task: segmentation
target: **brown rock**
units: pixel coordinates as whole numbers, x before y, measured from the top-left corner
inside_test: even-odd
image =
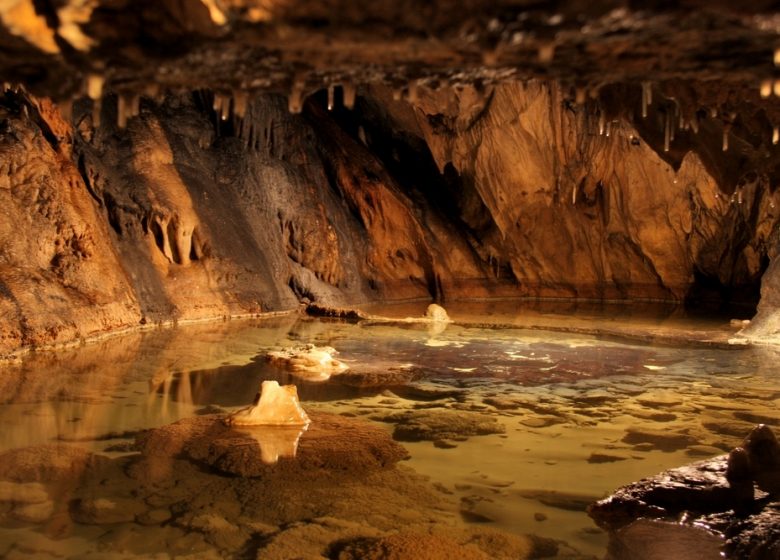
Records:
[[[162,474],[155,465],[155,456],[172,457],[180,454],[200,464],[205,464],[222,473],[254,477],[315,478],[324,472],[339,471],[353,473],[390,466],[409,455],[402,447],[394,442],[384,430],[361,421],[330,414],[314,412],[310,415],[311,423],[300,439],[296,457],[292,459],[282,457],[275,466],[262,463],[259,442],[245,431],[237,431],[225,425],[218,416],[205,416],[186,419],[139,436],[137,443],[143,457],[139,466],[153,469],[146,472],[154,477]]]

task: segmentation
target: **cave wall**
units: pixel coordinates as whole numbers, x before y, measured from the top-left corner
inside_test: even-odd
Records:
[[[117,123],[121,100],[108,92],[99,107],[86,98],[73,105],[71,126],[50,101],[7,89],[0,100],[1,197],[0,254],[0,355],[25,347],[73,341],[124,328],[170,320],[193,320],[294,308],[302,298],[334,305],[415,298],[454,299],[508,296],[683,301],[693,298],[751,300],[767,262],[768,241],[778,219],[768,177],[755,173],[730,186],[695,146],[671,156],[660,147],[656,127],[609,111],[597,100],[573,103],[567,90],[550,82],[509,83],[489,87],[417,88],[403,97],[383,86],[361,87],[354,109],[345,108],[350,92],[337,89],[334,110],[328,111],[324,90],[306,99],[300,114],[287,110],[300,101],[269,93],[256,95],[240,110],[224,111],[222,98],[208,91],[142,97],[137,112],[121,129]]]

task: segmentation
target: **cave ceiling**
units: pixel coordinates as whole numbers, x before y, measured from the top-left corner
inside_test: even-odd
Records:
[[[158,88],[236,91],[298,91],[305,95],[331,84],[381,82],[406,91],[412,82],[434,87],[463,83],[483,85],[509,80],[551,79],[592,94],[605,84],[650,82],[727,83],[738,96],[759,99],[761,86],[774,86],[774,76],[780,77],[773,59],[779,46],[780,16],[775,2],[755,1],[622,2],[609,0],[559,2],[454,0],[354,2],[347,0],[6,0],[0,3],[0,72],[8,84],[23,83],[32,93],[62,100],[85,94],[90,75],[98,76],[108,88],[120,92],[150,92]],[[702,88],[702,95],[725,95],[721,88]]]

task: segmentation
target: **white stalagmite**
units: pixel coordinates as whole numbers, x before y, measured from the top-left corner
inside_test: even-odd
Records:
[[[296,385],[280,386],[277,381],[267,380],[262,382],[260,389],[253,405],[240,410],[227,417],[226,423],[239,426],[304,426],[310,423],[308,416],[299,403]]]

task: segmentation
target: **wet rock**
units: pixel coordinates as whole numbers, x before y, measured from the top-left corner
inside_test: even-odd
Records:
[[[450,322],[451,320],[446,310],[441,306],[437,304],[430,304],[427,308],[424,317],[428,320],[435,322]]]
[[[432,560],[450,560],[454,558],[460,558],[464,560],[487,560],[492,558],[473,544],[462,545],[456,541],[441,536],[416,533],[400,533],[395,535],[377,539],[365,539],[355,540],[339,547],[336,557],[340,560],[386,560],[408,558],[424,558]]]
[[[631,427],[621,441],[628,444],[647,444],[652,445],[652,449],[655,449],[666,452],[670,452],[685,448],[691,445],[698,443],[698,439],[694,436],[684,433],[657,430],[653,430],[645,428]]]
[[[627,460],[629,457],[608,454],[598,453],[592,453],[587,460],[588,463],[597,464],[610,463]]]
[[[94,454],[83,448],[74,445],[60,444],[48,444],[39,446],[14,449],[0,453],[0,479],[4,479],[18,482],[51,482],[76,479],[82,476],[89,469],[96,468],[106,463],[109,459]]]
[[[780,548],[780,510],[772,498],[780,489],[776,484],[780,466],[778,462],[780,447],[773,433],[767,426],[759,425],[750,432],[740,447],[736,448],[729,454],[670,470],[619,489],[608,498],[590,506],[587,513],[602,527],[613,531],[612,538],[616,550],[639,550],[623,543],[633,541],[647,548],[647,558],[654,558],[661,553],[653,541],[669,543],[668,550],[674,550],[676,540],[684,544],[680,554],[695,554],[696,546],[700,546],[702,553],[719,549],[710,545],[714,532],[727,536],[726,551],[740,558],[772,558]],[[666,520],[676,522],[685,511],[683,526],[672,529],[664,536]],[[640,517],[647,518],[643,522],[632,525]],[[710,530],[709,536],[701,534]],[[679,556],[694,558],[699,556]]]
[[[155,456],[169,457],[181,455],[199,464],[203,464],[222,473],[250,477],[288,478],[290,485],[297,477],[312,478],[330,470],[354,473],[391,466],[408,455],[406,450],[392,440],[387,432],[366,422],[324,413],[311,413],[311,426],[301,435],[295,458],[281,456],[277,465],[267,464],[262,461],[261,444],[252,434],[227,427],[219,417],[207,416],[186,419],[140,435],[137,442],[142,456],[135,468],[137,476],[162,476],[166,470],[160,472],[155,463]]]
[[[53,500],[48,500],[38,503],[28,503],[16,505],[11,512],[11,516],[17,520],[28,523],[42,523],[50,519],[54,511],[55,506]]]
[[[338,353],[333,347],[318,347],[312,344],[308,344],[270,352],[267,355],[269,362],[289,370],[293,374],[301,377],[309,381],[324,381],[349,369],[347,365],[334,357]]]
[[[369,369],[365,367],[354,366],[349,370],[338,375],[335,380],[340,384],[356,387],[366,388],[369,387],[402,386],[422,378],[424,374],[419,368],[413,367],[401,367],[388,364],[384,367],[374,365]],[[389,400],[392,402],[382,402],[379,404],[394,404],[397,400]]]
[[[570,493],[552,490],[521,490],[517,493],[522,497],[528,499],[535,500],[547,506],[570,511],[586,511],[589,505],[598,499],[598,497],[589,495]]]
[[[399,441],[431,441],[451,439],[456,440],[473,436],[505,433],[506,428],[493,417],[478,413],[442,410],[428,410],[424,411],[412,411],[384,416],[381,420],[395,424],[393,438]]]
[[[84,524],[102,525],[106,524],[125,523],[134,521],[137,515],[144,513],[147,509],[142,501],[133,499],[112,497],[113,498],[79,499],[71,505],[71,515],[74,521]]]

